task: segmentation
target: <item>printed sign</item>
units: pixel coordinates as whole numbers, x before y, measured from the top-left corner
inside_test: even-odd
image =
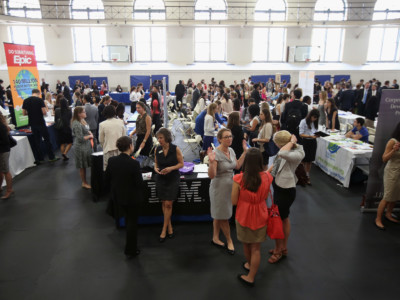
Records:
[[[4,43],[5,52],[9,75],[11,89],[13,100],[17,128],[28,125],[28,117],[23,115],[22,110],[22,105],[24,100],[32,95],[32,89],[38,89],[40,90],[39,75],[37,68],[37,64],[34,47],[30,45],[21,45],[6,43]]]

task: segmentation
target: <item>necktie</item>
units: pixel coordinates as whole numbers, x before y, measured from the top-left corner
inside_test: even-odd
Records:
[[[362,102],[364,105],[366,103],[367,93],[365,90],[363,97]]]

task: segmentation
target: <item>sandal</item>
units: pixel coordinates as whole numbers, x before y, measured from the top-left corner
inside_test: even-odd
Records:
[[[282,252],[278,253],[273,253],[269,259],[268,260],[269,263],[273,264],[279,262],[283,257],[283,256]]]

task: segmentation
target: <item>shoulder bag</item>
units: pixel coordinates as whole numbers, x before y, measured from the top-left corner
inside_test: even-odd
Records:
[[[269,190],[270,197],[272,202],[271,207],[268,208],[267,232],[267,235],[272,239],[284,239],[283,225],[282,222],[279,212],[278,206],[274,203],[272,195],[271,190]]]

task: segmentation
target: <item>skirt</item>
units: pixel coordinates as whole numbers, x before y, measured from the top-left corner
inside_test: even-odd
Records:
[[[302,162],[313,162],[315,159],[317,147],[317,143],[316,139],[310,139],[304,138],[303,137],[302,142],[304,148],[305,156]]]
[[[179,191],[180,179],[180,175],[179,171],[174,172],[166,175],[163,175],[157,174],[156,179],[156,183],[157,197],[161,200],[167,200],[171,201],[177,200]]]
[[[213,147],[212,146],[211,144],[213,143],[214,140],[214,137],[212,136],[204,136],[203,139],[203,150],[207,151],[209,147]]]
[[[266,240],[267,230],[267,226],[265,226],[256,230],[253,230],[247,227],[240,225],[237,220],[236,222],[236,226],[237,238],[240,242],[245,243],[260,243],[265,241]]]
[[[0,153],[0,172],[4,174],[9,172],[9,163],[10,151],[6,152]]]

